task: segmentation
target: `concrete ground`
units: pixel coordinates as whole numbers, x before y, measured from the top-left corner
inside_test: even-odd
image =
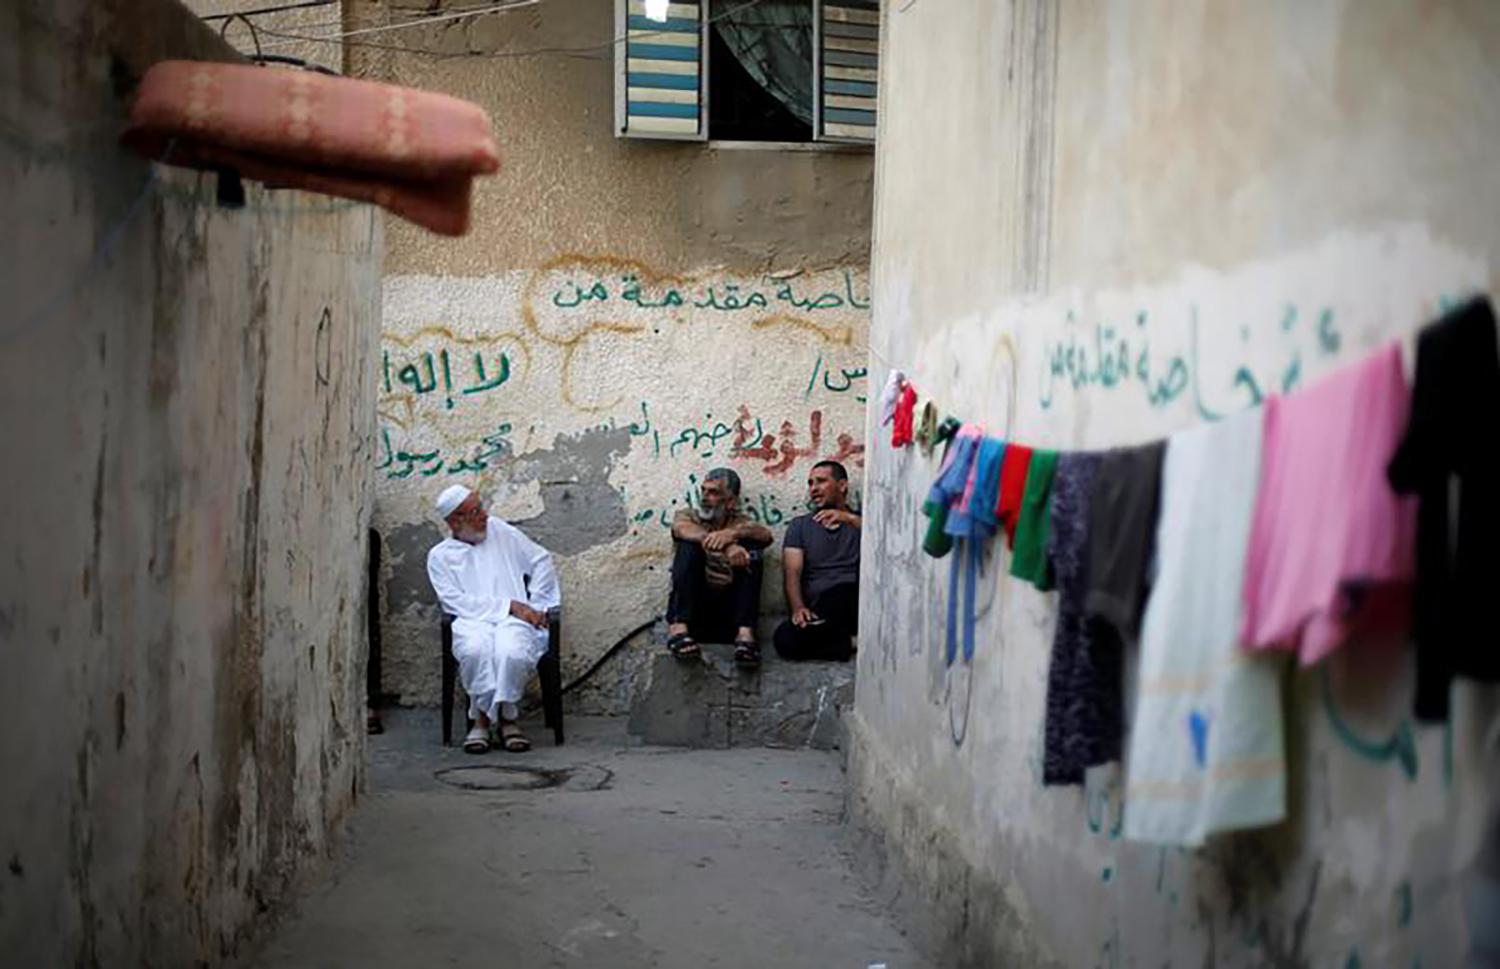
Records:
[[[701,750],[641,746],[626,735],[623,719],[569,720],[568,745],[555,749],[538,724],[527,725],[536,748],[530,754],[473,756],[439,747],[437,717],[429,712],[393,711],[384,735],[371,738],[370,789],[355,812],[332,873],[275,928],[256,965],[267,967],[403,967],[444,965],[538,967],[773,967],[914,969],[928,965],[852,871],[842,829],[843,779],[837,752],[761,749]],[[537,774],[495,768],[530,768]]]

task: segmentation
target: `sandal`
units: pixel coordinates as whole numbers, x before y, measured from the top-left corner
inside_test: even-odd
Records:
[[[528,752],[531,748],[530,741],[516,724],[512,723],[501,724],[500,733],[501,744],[506,752],[515,753]]]
[[[476,725],[469,730],[464,740],[462,749],[467,753],[474,754],[482,754],[487,752],[490,748],[488,733],[487,729]]]
[[[701,648],[689,633],[681,633],[670,637],[667,642],[667,647],[672,656],[680,660],[696,658],[701,654]]]
[[[734,661],[737,666],[744,668],[758,668],[761,662],[760,647],[752,640],[736,640],[734,644]]]

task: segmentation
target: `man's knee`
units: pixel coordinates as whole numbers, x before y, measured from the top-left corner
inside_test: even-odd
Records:
[[[674,564],[695,565],[702,565],[706,560],[704,549],[699,543],[674,539]]]
[[[792,660],[801,659],[804,651],[801,641],[803,634],[790,620],[784,620],[776,628],[773,635],[773,645],[777,655],[784,659]]]

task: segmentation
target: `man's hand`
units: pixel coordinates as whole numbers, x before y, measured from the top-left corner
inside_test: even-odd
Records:
[[[792,623],[799,628],[805,628],[809,623],[814,621],[818,618],[814,612],[805,606],[794,609],[791,618]]]
[[[726,556],[731,566],[738,568],[745,568],[749,566],[751,561],[750,553],[743,547],[737,544],[730,544],[726,550]]]
[[[736,543],[738,534],[732,529],[723,529],[710,532],[702,539],[702,545],[706,550],[715,551],[725,550]]]
[[[814,521],[825,528],[830,530],[841,525],[856,525],[859,519],[850,512],[842,509],[824,509],[813,516]]]
[[[539,611],[524,603],[512,599],[509,610],[510,614],[539,629],[544,629],[548,627],[548,619],[546,613]]]

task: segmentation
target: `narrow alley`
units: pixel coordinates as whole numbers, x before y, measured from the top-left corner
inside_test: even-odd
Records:
[[[571,720],[565,747],[543,742],[527,755],[493,754],[480,760],[433,744],[439,725],[430,712],[398,711],[387,720],[387,733],[370,741],[369,793],[353,817],[329,879],[298,902],[257,959],[265,969],[472,965],[478,952],[498,966],[606,969],[775,966],[916,969],[927,965],[856,871],[843,822],[845,786],[837,752],[748,748],[712,750],[644,746],[626,734],[618,718]]]
[[[1490,605],[1500,581],[1500,0],[0,0],[0,763],[0,968],[375,969],[456,965],[533,969],[1500,969],[1500,646]]]

